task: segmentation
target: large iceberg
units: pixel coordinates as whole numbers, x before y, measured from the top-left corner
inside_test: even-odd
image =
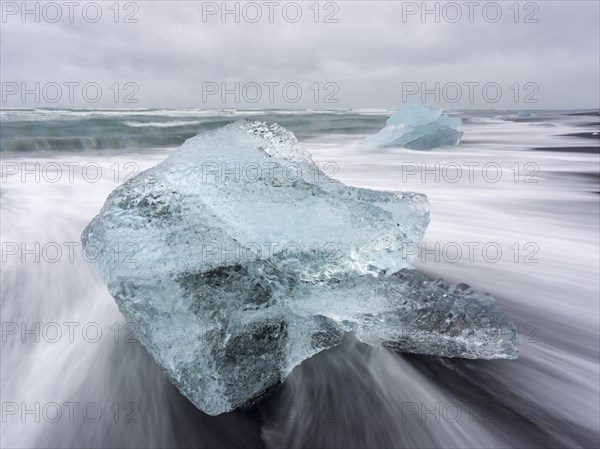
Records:
[[[427,279],[414,270],[416,252],[429,220],[428,202],[423,194],[377,191],[347,186],[325,175],[289,131],[280,126],[243,120],[192,138],[160,164],[128,180],[111,193],[101,211],[84,230],[82,240],[87,252],[94,255],[101,274],[125,318],[136,326],[139,339],[174,384],[203,412],[214,415],[254,403],[265,393],[282,382],[294,367],[322,350],[338,345],[346,332],[364,342],[408,352],[475,359],[517,358],[515,329],[491,296],[477,292],[462,283],[457,286]]]
[[[456,129],[461,125],[461,119],[457,117],[449,117],[440,110],[414,104],[410,104],[390,116],[386,122],[386,126],[376,134],[366,138],[362,141],[369,146],[384,147],[403,147],[418,150],[424,150],[444,146],[453,146],[458,144],[464,134]]]

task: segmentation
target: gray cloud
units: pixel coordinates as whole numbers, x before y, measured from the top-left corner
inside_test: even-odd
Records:
[[[83,19],[80,9],[93,2],[80,2],[72,24],[66,17],[68,10],[63,2],[55,2],[64,14],[58,23],[47,23],[42,13],[38,24],[34,16],[4,15],[1,32],[1,76],[4,90],[13,88],[15,83],[31,88],[39,81],[41,90],[51,82],[99,83],[103,91],[98,103],[89,103],[76,88],[73,103],[69,103],[66,87],[59,102],[35,101],[35,96],[5,95],[1,106],[120,107],[341,107],[372,108],[400,106],[403,100],[403,83],[412,82],[432,88],[454,82],[463,88],[462,99],[453,104],[443,95],[438,102],[443,107],[508,108],[598,108],[600,100],[599,88],[600,68],[599,2],[593,1],[521,2],[517,24],[512,2],[498,2],[503,17],[496,23],[490,23],[482,14],[482,7],[495,2],[479,2],[472,24],[467,19],[468,6],[463,2],[455,2],[463,12],[462,20],[452,24],[442,17],[439,24],[431,14],[424,24],[418,14],[402,20],[403,8],[421,7],[422,2],[320,2],[319,21],[314,23],[314,2],[298,2],[303,16],[296,24],[286,21],[280,11],[292,2],[278,2],[273,24],[267,21],[268,5],[257,1],[264,15],[258,23],[236,22],[230,13],[224,24],[218,15],[202,18],[203,7],[222,7],[220,2],[121,2],[119,22],[115,24],[111,1],[99,3],[103,17],[95,24]],[[244,95],[237,104],[232,93],[224,104],[220,95],[211,95],[203,102],[202,87],[208,81],[234,89],[235,83],[257,83],[264,88],[258,103],[246,102]],[[282,95],[281,86],[292,81],[302,88],[301,100],[293,104]],[[502,88],[502,95],[495,104],[483,96],[481,86],[491,81]],[[124,82],[134,82],[138,87],[136,104],[123,104]],[[540,101],[535,104],[523,104],[523,96],[535,89],[526,82],[535,83],[538,89],[532,97]],[[280,82],[270,104],[264,82]],[[137,6],[136,23],[122,23],[127,13]],[[339,103],[323,103],[325,95],[335,90],[327,81],[339,87],[332,98]],[[467,82],[481,83],[474,91],[473,103],[468,98]],[[2,11],[9,12],[22,3],[2,1]],[[335,10],[338,23],[323,23],[326,14]],[[539,23],[522,23],[527,13],[533,11]],[[120,97],[116,104],[110,87],[119,82]],[[254,88],[247,88],[245,97],[254,96]],[[428,95],[427,103],[436,104],[434,95]],[[318,83],[319,101],[314,98],[316,88]],[[449,6],[439,2],[440,11]],[[515,89],[521,94],[515,103]],[[240,11],[248,3],[239,3]],[[416,94],[411,100],[420,101]]]

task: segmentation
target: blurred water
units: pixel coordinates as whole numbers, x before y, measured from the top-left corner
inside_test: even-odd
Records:
[[[399,149],[371,150],[360,145],[360,139],[382,127],[389,111],[78,111],[13,110],[1,112],[2,190],[0,195],[2,255],[1,286],[2,341],[1,345],[2,447],[597,447],[599,443],[599,194],[598,112],[541,111],[523,119],[508,111],[453,111],[464,119],[465,138],[459,147],[422,152]],[[464,282],[493,294],[519,330],[520,358],[516,361],[467,361],[401,354],[365,346],[348,337],[342,346],[324,352],[298,366],[278,391],[254,408],[212,418],[198,411],[168,383],[126,326],[109,294],[80,250],[79,235],[110,193],[126,176],[159,163],[186,137],[247,115],[278,122],[292,130],[328,172],[347,184],[385,190],[411,190],[426,193],[431,204],[431,221],[421,253],[419,268],[429,276]],[[32,171],[22,179],[23,168],[33,168],[39,162],[39,183]]]

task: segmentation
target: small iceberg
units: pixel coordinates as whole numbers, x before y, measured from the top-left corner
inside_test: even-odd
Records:
[[[461,119],[457,117],[450,117],[441,110],[415,104],[411,104],[401,109],[388,118],[386,126],[376,134],[363,140],[365,144],[375,147],[401,147],[418,150],[426,150],[444,146],[456,146],[464,134],[456,129],[462,124]]]

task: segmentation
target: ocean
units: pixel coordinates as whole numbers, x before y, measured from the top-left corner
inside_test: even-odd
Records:
[[[361,144],[362,139],[381,130],[392,110],[192,110],[139,109],[105,110],[5,109],[0,112],[2,291],[2,340],[1,345],[2,447],[76,447],[80,448],[139,447],[357,447],[414,448],[598,447],[599,439],[600,151],[600,116],[598,110],[531,110],[526,112],[491,110],[449,110],[449,115],[461,117],[464,136],[459,146],[422,151],[399,148],[373,149]],[[367,346],[349,337],[338,347],[323,352],[298,366],[279,389],[254,407],[214,417],[201,413],[167,381],[122,317],[80,244],[80,233],[101,208],[108,194],[126,179],[162,161],[189,137],[244,118],[277,123],[292,131],[326,173],[347,184],[373,189],[424,192],[429,198],[432,218],[419,255],[418,269],[429,277],[464,283],[492,294],[518,330],[519,360],[467,360],[405,354]]]

